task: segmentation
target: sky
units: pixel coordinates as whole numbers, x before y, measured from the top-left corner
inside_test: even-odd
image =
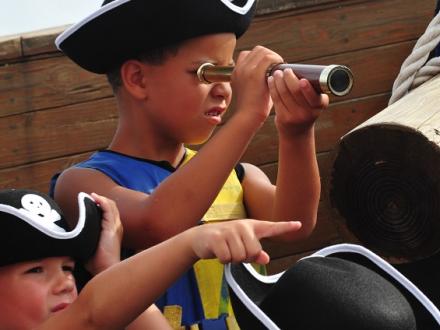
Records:
[[[0,0],[0,37],[5,36],[18,34],[54,27],[61,26],[74,23],[80,20],[101,6],[103,0]]]

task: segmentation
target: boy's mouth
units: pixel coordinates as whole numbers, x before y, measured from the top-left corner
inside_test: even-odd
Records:
[[[205,115],[209,117],[214,117],[221,116],[221,114],[226,110],[224,109],[219,107],[215,107],[206,112]]]
[[[215,116],[219,116],[220,114],[220,112],[216,111],[209,111],[211,112],[207,112],[206,115],[211,117]]]
[[[61,303],[59,304],[53,308],[52,308],[51,312],[54,313],[55,313],[64,309],[68,307],[69,305],[69,303]]]

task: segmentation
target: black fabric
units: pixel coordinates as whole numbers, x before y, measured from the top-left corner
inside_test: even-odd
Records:
[[[440,306],[440,288],[439,284],[440,274],[440,253],[437,253],[425,259],[414,261],[409,263],[393,265],[398,270],[416,285],[436,306]],[[409,300],[415,311],[417,317],[418,329],[438,329],[439,327],[432,318],[430,314],[420,304],[409,297]]]
[[[243,181],[245,173],[245,171],[242,163],[238,163],[234,168],[238,179],[241,183]]]
[[[241,288],[258,307],[265,298],[273,284],[265,283],[259,281],[255,281],[253,277],[243,265],[242,263],[238,263],[231,268],[231,271],[234,278],[239,284]],[[236,319],[242,330],[264,330],[266,329],[262,323],[251,313],[247,306],[244,305],[234,293],[233,290],[229,290],[229,294]]]
[[[316,257],[302,260],[284,274],[268,294],[261,305],[271,319],[278,320],[277,325],[284,329],[335,329],[363,329],[367,330],[380,329],[416,329],[416,321],[410,305],[403,295],[388,281],[376,273],[358,264],[341,259],[330,257]],[[274,302],[286,300],[285,297],[296,297],[286,304],[275,304]],[[295,311],[295,318],[285,318],[291,311]]]
[[[440,306],[440,289],[438,285],[438,280],[440,277],[440,253],[438,253],[428,258],[409,263],[393,265],[395,268],[405,276],[421,290],[436,306]],[[399,290],[406,298],[412,307],[416,318],[417,329],[432,330],[439,329],[439,325],[435,321],[432,316],[418,300],[404,288],[400,286],[396,286]],[[355,262],[369,268],[391,282],[394,282],[390,275],[361,255],[350,253],[336,253],[334,256]]]
[[[80,199],[79,206],[84,207],[85,213],[83,227],[79,226],[72,231],[67,227],[67,223],[60,208],[50,197],[45,194],[31,190],[21,189],[9,189],[0,191],[0,266],[49,257],[60,256],[70,256],[79,261],[85,261],[94,254],[100,236],[101,226],[101,210],[89,196]]]
[[[135,0],[123,2],[114,0],[105,2],[108,8],[119,3],[121,4],[107,11],[102,10],[92,15],[97,16],[92,19],[83,21],[71,27],[58,37],[56,41],[58,48],[79,65],[85,69],[97,73],[107,73],[129,58],[136,58],[140,53],[148,50],[160,48],[179,43],[184,40],[202,35],[227,32],[235,33],[238,38],[247,30],[255,9],[255,1],[250,11],[243,15],[236,12],[227,7],[221,0],[163,0],[157,1]],[[233,1],[235,6],[244,6],[248,1]]]
[[[258,280],[249,275],[242,265],[231,265],[232,273],[235,280],[253,302],[281,329],[360,329],[432,329],[417,322],[412,306],[399,286],[374,268],[370,269],[360,263],[340,257],[309,257],[301,260],[287,270],[278,281],[270,285],[250,283]],[[239,326],[243,329],[265,329],[263,325],[230,289],[232,303]]]

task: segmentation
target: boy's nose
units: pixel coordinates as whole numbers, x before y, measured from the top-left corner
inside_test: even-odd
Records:
[[[232,92],[231,86],[229,82],[220,82],[218,83],[213,83],[212,86],[211,94],[215,97],[220,97],[228,99],[231,96]]]
[[[72,274],[67,274],[63,273],[58,275],[56,279],[54,280],[55,282],[53,288],[53,290],[55,294],[67,293],[71,292],[75,290],[76,286],[74,278]]]

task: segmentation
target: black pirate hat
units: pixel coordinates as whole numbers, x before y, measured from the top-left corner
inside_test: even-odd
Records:
[[[202,35],[227,32],[235,33],[238,38],[247,30],[255,10],[256,0],[106,0],[101,8],[78,23],[72,26],[58,36],[55,42],[57,47],[75,62],[85,69],[97,73],[106,73],[113,69],[127,59],[134,58],[142,52],[178,43],[184,40]]]
[[[101,210],[89,195],[81,192],[78,196],[79,217],[75,228],[69,230],[62,212],[56,203],[47,195],[36,191],[24,189],[9,189],[0,191],[0,266],[21,262],[57,256],[70,256],[77,260],[82,261],[86,260],[94,254],[101,233]]]
[[[284,329],[386,329],[390,330],[419,329],[438,329],[440,324],[440,312],[427,296],[398,271],[381,258],[362,246],[347,244],[340,244],[323,249],[308,257],[302,259],[284,272],[269,276],[260,275],[248,264],[228,264],[225,268],[225,275],[231,294],[231,298],[236,318],[241,328],[254,330],[265,329],[275,330]]]

